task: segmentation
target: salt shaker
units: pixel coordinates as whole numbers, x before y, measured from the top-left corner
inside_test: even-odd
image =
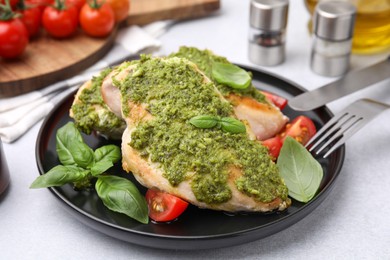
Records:
[[[311,57],[311,69],[316,73],[320,75],[332,77],[340,76],[346,73],[349,68],[353,32],[356,13],[356,8],[351,4],[347,2],[335,1],[326,2],[328,1],[317,4],[313,19],[313,37]]]
[[[251,0],[250,5],[250,18],[249,41],[249,60],[255,64],[267,66],[273,66],[282,63],[285,59],[285,40],[289,0]]]

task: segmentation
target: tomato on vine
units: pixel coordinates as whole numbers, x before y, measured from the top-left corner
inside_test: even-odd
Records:
[[[79,12],[83,6],[86,2],[86,0],[66,0],[66,5],[71,6],[75,6],[78,10]]]
[[[28,34],[30,38],[38,34],[39,30],[41,26],[41,11],[39,7],[26,1],[22,0],[18,1],[17,9],[18,11],[21,15],[20,20],[22,21],[26,28],[28,32]]]
[[[106,0],[106,2],[110,5],[114,12],[115,20],[118,23],[124,20],[128,17],[130,8],[130,0]]]
[[[29,41],[28,34],[26,27],[12,10],[9,0],[5,0],[6,5],[2,4],[0,6],[0,57],[7,58],[15,58],[21,56],[25,50]]]
[[[9,3],[12,9],[14,9],[16,6],[18,2],[18,0],[9,0]],[[5,0],[0,0],[0,4],[2,5],[6,5],[7,3],[7,1]]]
[[[54,0],[28,0],[28,3],[39,8],[41,12],[42,14],[44,10],[47,6],[52,5],[54,4]]]
[[[56,38],[65,38],[69,37],[74,34],[77,29],[78,25],[78,10],[73,6],[67,6],[64,0],[55,0],[54,6],[47,6],[44,10],[42,17],[42,22],[43,26],[50,35]]]
[[[89,3],[86,3],[82,8],[79,15],[80,25],[87,35],[95,37],[104,37],[110,34],[113,29],[115,24],[115,20],[114,13],[110,5],[105,2],[99,4],[97,0],[93,0]]]

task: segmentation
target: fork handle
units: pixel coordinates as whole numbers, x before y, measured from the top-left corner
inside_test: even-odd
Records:
[[[374,84],[390,78],[390,55],[388,58],[378,63],[362,69],[350,72],[338,80],[324,86],[297,96],[289,100],[289,106],[296,110],[305,111],[311,110],[319,107],[337,99],[350,94]]]

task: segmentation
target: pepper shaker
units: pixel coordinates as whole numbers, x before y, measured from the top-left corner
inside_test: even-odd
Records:
[[[313,37],[311,57],[311,69],[316,73],[325,76],[334,77],[343,75],[348,71],[349,67],[350,58],[355,17],[356,15],[356,8],[351,4],[347,2],[332,1],[330,2],[322,2],[317,5],[313,20],[314,25],[313,30]]]
[[[272,66],[277,65],[283,62],[285,58],[285,40],[289,0],[251,0],[250,5],[250,18],[249,41],[249,60],[257,65]]]

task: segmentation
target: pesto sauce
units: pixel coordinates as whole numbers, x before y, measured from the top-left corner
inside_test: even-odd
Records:
[[[216,204],[228,201],[233,194],[227,184],[229,166],[235,166],[241,168],[244,172],[242,177],[238,179],[236,185],[239,190],[260,201],[269,202],[278,197],[287,198],[287,189],[279,175],[277,167],[269,157],[267,149],[259,143],[249,140],[246,133],[233,134],[223,131],[219,128],[201,129],[193,126],[188,121],[193,117],[199,115],[226,117],[233,115],[233,109],[230,103],[220,99],[214,88],[213,83],[205,83],[203,75],[196,70],[194,64],[185,59],[177,58],[169,58],[165,59],[142,56],[134,71],[124,81],[116,82],[121,90],[123,99],[126,104],[129,99],[133,102],[147,104],[146,109],[153,115],[153,119],[140,122],[131,134],[131,141],[129,145],[138,150],[145,159],[149,158],[153,162],[159,162],[164,171],[164,177],[175,187],[185,180],[191,180],[191,187],[197,200],[210,204]]]
[[[73,113],[76,127],[85,133],[90,134],[94,130],[98,130],[104,133],[110,133],[113,129],[122,128],[125,124],[123,120],[110,111],[109,110],[106,104],[105,104],[101,95],[100,88],[104,79],[113,69],[109,68],[104,70],[97,76],[92,78],[91,87],[83,89],[79,96],[80,102],[72,105],[71,109]],[[96,110],[96,106],[98,106],[102,109],[99,115]]]
[[[178,57],[185,58],[193,62],[198,66],[200,70],[204,72],[207,77],[213,80],[220,92],[225,96],[229,95],[230,93],[234,93],[243,96],[248,96],[253,98],[262,103],[267,103],[264,95],[260,92],[251,84],[248,88],[242,89],[234,89],[228,86],[223,84],[219,84],[212,76],[212,67],[214,62],[227,63],[231,63],[224,57],[215,55],[211,51],[207,50],[200,50],[196,48],[192,47],[186,47],[184,46],[179,49],[179,51],[170,55],[170,57]]]

